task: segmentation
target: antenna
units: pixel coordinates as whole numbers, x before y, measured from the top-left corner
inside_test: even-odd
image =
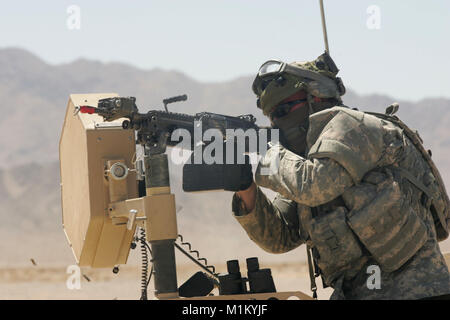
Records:
[[[328,43],[327,31],[326,26],[325,16],[324,9],[323,0],[319,0],[320,6],[321,16],[323,33],[325,46],[325,50],[329,55],[330,53]]]

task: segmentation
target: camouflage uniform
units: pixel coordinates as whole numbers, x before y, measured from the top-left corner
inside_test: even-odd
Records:
[[[250,238],[266,251],[273,253],[285,253],[305,243],[311,247],[325,284],[335,288],[332,299],[415,299],[450,294],[450,278],[448,269],[438,246],[435,225],[426,195],[402,174],[408,172],[428,188],[436,185],[428,165],[416,148],[400,129],[392,123],[361,112],[341,107],[335,107],[311,115],[307,139],[307,154],[306,159],[278,145],[273,146],[260,161],[255,177],[257,185],[268,188],[279,194],[271,202],[258,187],[255,209],[248,213],[238,196],[233,197],[233,211],[236,218],[246,231]],[[367,282],[369,275],[366,268],[374,264],[381,268],[381,289],[368,289]],[[262,175],[262,170],[278,159],[279,163],[278,173]]]

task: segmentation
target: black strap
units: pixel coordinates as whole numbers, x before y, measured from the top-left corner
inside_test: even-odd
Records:
[[[311,286],[311,290],[313,293],[313,298],[316,299],[317,299],[317,286],[315,280],[315,274],[312,262],[311,254],[311,250],[309,246],[307,244],[306,246],[308,261],[309,273]]]
[[[401,176],[405,178],[409,181],[415,186],[423,192],[425,193],[428,198],[428,201],[431,203],[433,200],[431,193],[431,191],[418,179],[411,173],[407,170],[403,168],[399,167],[394,167],[395,169],[393,170],[397,170]]]

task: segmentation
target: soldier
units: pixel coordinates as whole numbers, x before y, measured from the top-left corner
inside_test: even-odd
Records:
[[[253,241],[266,251],[273,253],[284,253],[306,243],[311,272],[321,275],[324,285],[335,288],[330,299],[418,299],[450,295],[450,275],[437,242],[448,237],[449,211],[448,197],[439,177],[413,141],[396,123],[380,117],[343,106],[341,96],[346,92],[342,80],[337,77],[338,69],[329,55],[325,53],[312,62],[288,64],[271,60],[262,65],[253,83],[253,91],[258,96],[257,105],[270,120],[273,126],[280,129],[280,144],[273,145],[260,161],[255,174],[255,182],[247,180],[242,189],[234,194],[232,206],[235,217]],[[380,281],[368,286],[369,270],[380,270]],[[278,193],[271,202],[258,187],[266,187]],[[265,174],[265,169],[277,165],[278,171]],[[312,286],[315,295],[315,277],[311,274]]]

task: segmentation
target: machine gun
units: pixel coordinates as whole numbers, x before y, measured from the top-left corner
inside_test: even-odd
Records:
[[[195,152],[183,167],[183,190],[187,192],[213,190],[224,190],[238,191],[240,181],[234,177],[239,177],[240,173],[249,162],[248,158],[242,157],[239,164],[238,153],[242,156],[245,151],[257,151],[258,147],[265,147],[264,143],[272,137],[273,129],[261,128],[255,124],[256,118],[250,114],[237,116],[237,117],[207,112],[203,112],[192,115],[181,113],[168,112],[167,104],[187,100],[187,95],[180,95],[163,100],[165,110],[152,110],[146,113],[139,113],[135,97],[112,97],[99,100],[97,107],[89,106],[79,106],[79,112],[100,115],[107,122],[123,119],[122,128],[126,130],[131,129],[137,132],[137,143],[143,146],[145,154],[151,156],[162,154],[166,151],[167,146],[180,146]],[[220,145],[223,157],[219,163],[215,164],[201,162],[193,163],[196,154],[213,141],[201,139],[208,130],[216,130],[223,141],[224,145]],[[171,140],[172,134],[177,130],[185,130],[188,141],[181,144],[176,140]],[[226,161],[226,151],[232,149],[231,161],[233,165],[223,166]],[[250,131],[253,136],[253,142],[247,135]],[[231,149],[227,148],[225,144],[231,142]],[[265,129],[261,140],[260,129]],[[138,164],[138,168],[142,168],[142,165]]]
[[[181,95],[162,100],[166,111],[158,110],[152,110],[144,114],[139,112],[135,103],[136,99],[133,97],[114,97],[99,100],[97,107],[87,106],[79,106],[80,112],[92,114],[95,113],[103,117],[105,121],[113,121],[122,118],[127,118],[122,123],[123,129],[132,129],[137,131],[137,143],[141,144],[151,154],[157,154],[164,153],[167,146],[174,146],[179,142],[168,139],[174,131],[178,129],[182,129],[187,130],[192,137],[194,137],[195,126],[195,122],[202,124],[202,133],[207,130],[213,128],[219,130],[226,140],[227,130],[232,130],[241,129],[245,131],[249,129],[259,130],[259,127],[255,124],[256,118],[250,114],[235,117],[231,116],[207,112],[203,112],[192,115],[181,113],[168,112],[167,104],[187,100],[187,95]],[[192,148],[195,142],[193,141],[188,146]]]
[[[293,295],[308,300],[307,295],[298,292],[276,293],[269,269],[259,269],[257,261],[250,258],[248,279],[241,277],[235,262],[228,262],[229,275],[220,275],[178,234],[175,205],[175,198],[170,189],[168,158],[165,148],[176,144],[168,137],[178,129],[183,129],[195,136],[196,123],[203,126],[202,132],[211,128],[218,129],[222,134],[223,141],[227,140],[229,129],[258,129],[253,116],[249,115],[234,117],[205,112],[192,115],[168,112],[167,104],[187,99],[186,95],[163,100],[165,110],[154,110],[144,114],[140,113],[132,97],[119,97],[115,94],[75,94],[70,96],[60,142],[61,183],[64,231],[79,265],[99,268],[114,267],[113,271],[118,271],[118,265],[127,263],[130,248],[140,241],[143,257],[142,299],[146,299],[147,285],[154,274],[155,296],[160,299],[167,299],[207,295],[217,285],[222,298],[237,299],[249,299],[286,298]],[[198,273],[178,288],[175,259],[175,247],[206,271],[204,275]],[[144,157],[142,163],[135,161],[136,143],[144,147]],[[149,275],[147,252],[151,253],[152,269]],[[245,281],[250,283],[250,290],[246,290]],[[180,245],[186,245],[190,248],[185,251]],[[186,146],[195,146],[195,140]],[[137,180],[143,187],[139,191]],[[136,230],[138,226],[141,230],[139,236]],[[181,239],[181,244],[176,244],[177,239]]]

